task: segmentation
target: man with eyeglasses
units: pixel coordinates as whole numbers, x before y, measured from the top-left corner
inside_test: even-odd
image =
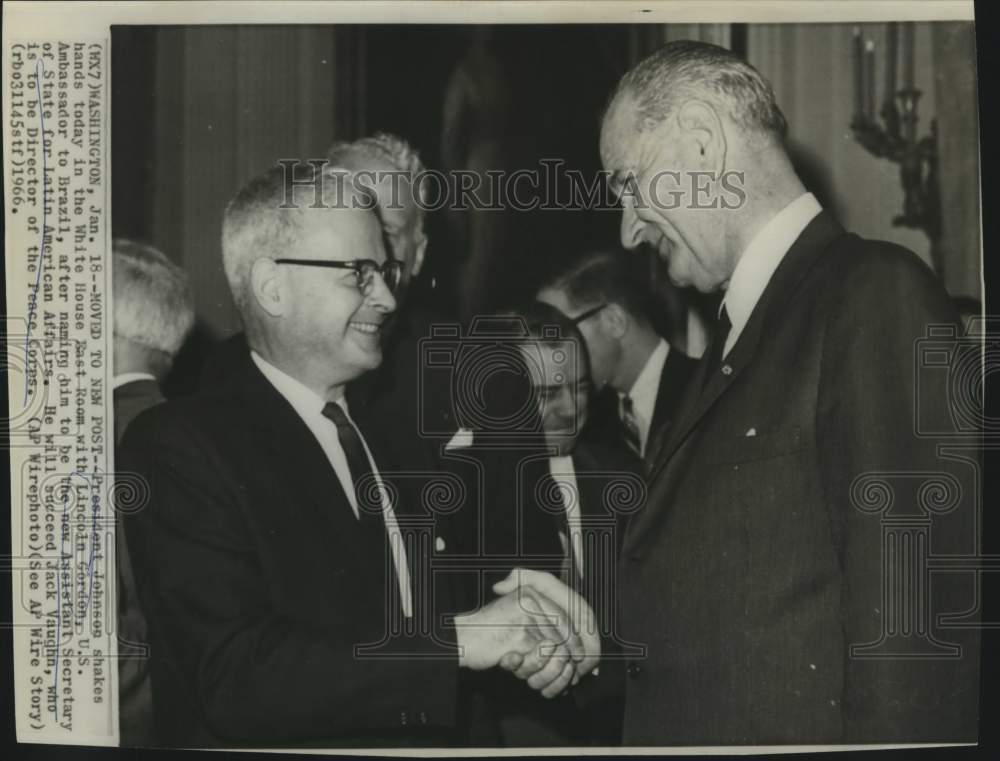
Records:
[[[382,477],[394,464],[384,459],[385,442],[356,421],[344,396],[345,384],[382,362],[380,332],[396,305],[392,290],[399,282],[398,264],[386,259],[379,220],[348,174],[310,170],[291,178],[278,167],[250,181],[227,206],[223,226],[223,265],[246,332],[251,357],[228,383],[140,415],[124,437],[120,468],[141,474],[149,485],[149,504],[125,521],[139,593],[149,619],[155,716],[159,743],[171,746],[331,746],[367,747],[451,744],[455,739],[458,668],[485,669],[516,659],[517,674],[547,697],[554,697],[596,665],[595,649],[567,604],[551,600],[567,589],[551,576],[517,587],[512,583],[498,589],[504,595],[469,613],[455,607],[447,585],[428,585],[426,552],[409,526],[426,515]]]
[[[651,461],[657,445],[677,415],[679,401],[697,363],[657,334],[647,314],[650,300],[649,288],[637,270],[637,262],[623,252],[608,249],[586,253],[569,268],[556,276],[538,292],[538,300],[548,303],[574,320],[587,344],[592,378],[598,394],[594,401],[588,434],[600,440],[615,442],[645,464]]]

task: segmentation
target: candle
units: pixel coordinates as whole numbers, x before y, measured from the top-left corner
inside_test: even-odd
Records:
[[[915,23],[904,23],[903,50],[903,88],[910,90],[914,89],[915,79],[914,75],[915,69]]]
[[[863,58],[862,51],[861,32],[859,27],[855,26],[853,30],[853,56],[854,78],[854,117],[857,122],[862,118],[863,105]]]
[[[896,83],[896,73],[898,42],[898,29],[897,24],[893,22],[888,24],[887,37],[886,70],[886,81],[885,101],[887,109],[891,110],[897,88]]]
[[[875,71],[874,58],[875,44],[871,39],[866,40],[864,49],[865,55],[865,103],[866,115],[870,120],[874,120],[875,116],[875,104],[876,100],[875,85]]]

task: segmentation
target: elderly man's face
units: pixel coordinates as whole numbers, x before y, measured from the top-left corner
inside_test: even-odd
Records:
[[[322,358],[329,365],[331,381],[346,381],[378,366],[382,360],[381,331],[385,319],[396,307],[395,299],[379,274],[375,275],[369,292],[365,295],[359,287],[354,270],[298,266],[291,266],[286,273],[291,298],[284,336],[303,357]],[[381,264],[386,258],[378,220],[374,212],[355,209],[306,209],[302,211],[301,238],[295,251],[286,254],[290,258],[345,261],[369,259]]]
[[[530,379],[538,400],[539,412],[547,446],[554,449],[558,456],[570,455],[574,448],[587,418],[590,385],[588,369],[574,341],[554,343],[538,343],[520,347],[527,366]]]
[[[418,273],[422,263],[427,241],[423,231],[423,224],[419,209],[415,203],[412,187],[409,182],[400,180],[397,191],[393,192],[388,181],[382,182],[376,190],[379,200],[379,211],[384,233],[388,244],[391,248],[393,257],[404,264],[401,280],[401,291],[405,290],[411,278]]]
[[[355,156],[346,163],[350,168],[364,173],[363,184],[374,191],[378,205],[377,209],[390,254],[404,265],[397,293],[404,294],[412,277],[419,273],[423,260],[427,243],[423,228],[423,220],[415,199],[415,190],[407,177],[403,176],[391,163],[366,156]]]
[[[726,283],[730,274],[725,259],[723,232],[718,224],[718,218],[708,210],[692,208],[697,203],[692,196],[692,172],[701,169],[691,155],[695,147],[670,120],[656,129],[640,132],[636,128],[635,105],[628,93],[619,96],[606,113],[601,132],[601,152],[604,168],[611,173],[612,188],[619,196],[622,204],[621,241],[624,247],[631,250],[647,243],[668,265],[668,276],[676,286],[694,287],[703,292],[716,291]]]

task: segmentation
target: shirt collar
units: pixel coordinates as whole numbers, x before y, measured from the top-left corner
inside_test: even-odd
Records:
[[[735,268],[723,301],[731,324],[727,347],[732,346],[744,327],[772,276],[784,257],[805,228],[822,209],[813,194],[806,192],[784,207],[757,233],[746,247]]]
[[[550,467],[550,471],[554,473],[560,473],[565,472],[565,469],[572,468],[572,455],[563,455],[561,456],[553,456],[549,458]]]
[[[252,350],[251,355],[252,360],[265,377],[275,388],[291,405],[304,420],[311,420],[322,414],[327,401],[296,379],[279,369]],[[345,397],[335,400],[349,416]]]
[[[153,374],[146,372],[129,372],[114,376],[112,384],[113,391],[128,383],[145,380],[156,382],[156,378]]]
[[[670,348],[666,341],[661,337],[656,347],[650,355],[628,394],[632,401],[634,411],[646,422],[651,421],[659,388],[660,379]]]

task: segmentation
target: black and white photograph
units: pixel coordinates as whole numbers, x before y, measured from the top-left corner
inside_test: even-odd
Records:
[[[107,351],[77,361],[105,374],[110,492],[103,544],[80,544],[95,498],[62,495],[63,544],[72,533],[84,575],[55,566],[56,596],[91,613],[105,586],[112,678],[100,699],[121,748],[547,752],[978,743],[989,717],[980,710],[985,641],[995,615],[983,606],[997,558],[984,552],[983,460],[994,428],[982,410],[990,355],[984,284],[976,27],[971,14],[950,20],[874,16],[693,22],[691,13],[590,21],[452,12],[437,18],[425,2],[426,15],[323,23],[220,22],[110,23],[105,40],[107,212],[86,245],[104,248],[87,310],[80,290],[75,328],[97,340],[102,307]],[[32,382],[31,341],[51,338],[45,256],[55,268],[63,240],[43,219],[41,253],[29,254],[24,372],[9,376],[11,414],[35,398],[73,398],[61,373]],[[10,92],[56,125],[66,78],[66,122],[73,127],[74,54],[82,81],[98,52],[24,47],[24,88]],[[88,659],[56,646],[52,680],[58,680]],[[75,709],[51,691],[37,709],[57,722]],[[41,169],[41,199],[63,187]],[[20,223],[34,220],[28,183]],[[94,381],[77,398],[100,401]],[[64,607],[54,637],[68,637]],[[92,196],[68,196],[84,213]]]

